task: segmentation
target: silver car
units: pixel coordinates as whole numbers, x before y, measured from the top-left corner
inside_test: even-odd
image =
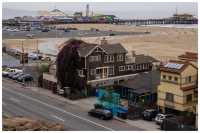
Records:
[[[171,114],[162,114],[161,113],[157,114],[157,116],[155,118],[155,120],[156,124],[160,124],[158,125],[162,124],[163,120],[166,118],[173,117],[175,115]]]

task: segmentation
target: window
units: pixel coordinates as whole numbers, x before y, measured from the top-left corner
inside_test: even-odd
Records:
[[[83,74],[83,70],[78,70],[78,75],[82,77],[85,76]]]
[[[95,75],[96,73],[96,69],[90,69],[90,75]]]
[[[161,76],[164,78],[162,79],[166,79],[166,75]]]
[[[125,71],[125,66],[119,66],[119,71]]]
[[[136,70],[136,65],[132,65],[132,69],[135,70]]]
[[[192,78],[193,77],[189,76],[185,78],[186,82],[185,80],[186,83],[191,83],[192,82]]]
[[[90,62],[96,62],[101,61],[101,55],[97,55],[99,56],[90,56],[89,59]]]
[[[168,79],[171,80],[172,80],[172,76],[168,76]]]
[[[178,81],[178,77],[174,77],[174,81],[177,82]]]
[[[117,55],[117,61],[123,61],[123,55],[121,54],[122,55]]]
[[[142,69],[145,69],[145,64],[142,64]]]
[[[188,78],[189,84],[191,81],[191,76],[189,76]]]
[[[105,63],[114,62],[114,56],[112,55],[105,55],[104,57],[104,61]]]
[[[108,71],[108,75],[114,75],[114,66],[110,67],[109,67]]]
[[[142,64],[139,64],[138,66],[139,68],[137,69],[142,70]]]
[[[127,70],[132,70],[132,67],[134,66],[130,65],[125,66],[127,67]]]
[[[164,100],[172,102],[174,101],[174,95],[171,93],[166,93],[166,99]]]
[[[186,96],[186,102],[188,103],[192,101],[192,94],[190,94]]]
[[[139,70],[139,65],[136,65],[136,70]]]

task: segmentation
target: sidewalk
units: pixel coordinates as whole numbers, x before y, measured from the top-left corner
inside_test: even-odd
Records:
[[[153,121],[147,121],[139,119],[137,120],[128,120],[127,118],[126,122],[130,125],[132,125],[145,130],[150,131],[160,131],[160,126],[158,125]]]
[[[33,91],[38,92],[38,93],[47,95],[49,97],[57,99],[61,101],[66,102],[70,104],[76,105],[84,109],[89,110],[94,107],[95,101],[96,103],[96,99],[95,97],[91,97],[77,100],[71,100],[59,95],[55,94],[53,94],[50,90],[42,89],[44,88],[34,87],[25,87],[32,90]]]

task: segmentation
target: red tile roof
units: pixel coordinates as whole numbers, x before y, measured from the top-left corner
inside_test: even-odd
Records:
[[[179,59],[191,61],[197,61],[198,59],[198,54],[193,52],[186,52],[186,53],[179,56],[178,57]]]

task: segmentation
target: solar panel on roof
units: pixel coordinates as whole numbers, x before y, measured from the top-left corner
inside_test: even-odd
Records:
[[[175,69],[182,69],[180,68],[184,65],[183,64],[173,63],[167,63],[164,67]]]

